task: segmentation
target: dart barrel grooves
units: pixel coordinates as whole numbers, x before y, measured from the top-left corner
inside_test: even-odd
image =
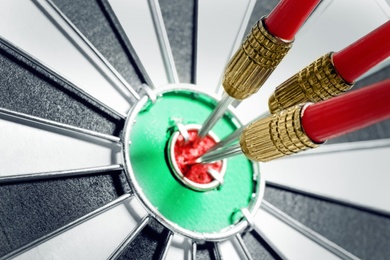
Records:
[[[292,42],[285,41],[270,34],[265,28],[263,19],[260,19],[254,26],[242,45],[237,51],[226,67],[223,80],[223,85],[226,92],[232,97],[241,100],[257,92],[283,58],[291,48]]]
[[[328,53],[315,61],[277,87],[269,100],[269,109],[272,114],[297,104],[308,102],[317,102],[328,99],[332,97],[337,96],[349,90],[353,85],[346,82],[339,74],[336,70],[332,60],[332,53]]]
[[[244,154],[252,160],[265,162],[311,148],[315,148],[320,144],[313,143],[303,130],[301,123],[300,116],[305,107],[302,105],[298,105],[288,109],[259,120],[253,123],[246,128],[240,138],[240,144]]]

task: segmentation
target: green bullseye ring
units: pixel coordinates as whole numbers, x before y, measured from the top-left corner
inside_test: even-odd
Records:
[[[228,159],[224,182],[220,188],[205,192],[195,191],[185,186],[172,174],[166,152],[167,147],[172,131],[171,118],[181,118],[183,124],[201,124],[212,111],[216,103],[215,99],[204,93],[200,92],[190,85],[174,85],[161,89],[155,104],[150,104],[143,99],[131,110],[125,129],[124,153],[126,169],[131,185],[137,196],[146,207],[160,222],[172,230],[194,239],[211,239],[217,240],[241,231],[248,226],[240,210],[246,207],[252,215],[258,208],[264,189],[264,183],[258,171],[258,165],[251,162],[242,155]],[[222,138],[236,129],[237,125],[232,117],[226,116],[214,126],[213,131],[218,137]]]

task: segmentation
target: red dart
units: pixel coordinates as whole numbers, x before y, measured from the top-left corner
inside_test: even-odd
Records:
[[[317,103],[309,103],[297,105],[281,111],[277,113],[258,120],[247,126],[241,135],[239,144],[232,145],[224,149],[217,150],[206,154],[197,159],[197,163],[209,163],[243,153],[251,160],[266,162],[272,160],[309,149],[315,148],[325,141],[362,128],[386,119],[390,119],[390,78],[388,80]]]
[[[292,40],[295,34],[320,0],[306,0],[302,1],[292,0],[283,0],[279,4],[267,17],[260,20],[255,24],[243,43],[233,56],[225,68],[222,83],[225,92],[215,108],[205,121],[199,131],[198,137],[198,141],[204,138],[225,112],[228,106],[232,103],[234,99],[243,100],[247,98],[258,91],[290,49],[292,45]]]
[[[302,126],[305,132],[312,141],[317,143],[321,143],[325,141],[339,136],[365,127],[390,118],[390,79],[378,83],[358,90],[352,91],[346,94],[314,104],[310,104],[303,112],[302,121]]]
[[[269,109],[272,114],[282,110],[301,103],[322,101],[341,94],[349,90],[353,85],[356,79],[360,77],[370,69],[390,56],[390,20],[363,37],[346,47],[342,50],[334,53],[330,52],[319,58],[288,79],[276,88],[274,92],[269,99]]]
[[[382,61],[386,58],[390,56],[390,20],[376,29],[344,49],[333,54],[333,60],[335,68],[343,79],[351,84],[359,77],[375,65]]]
[[[285,40],[293,40],[297,32],[304,22],[320,1],[321,0],[307,0],[301,1],[295,0],[282,0],[269,15],[265,20],[265,24],[268,30],[272,35],[276,36]]]

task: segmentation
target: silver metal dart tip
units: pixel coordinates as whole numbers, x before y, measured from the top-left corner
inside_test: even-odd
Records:
[[[214,162],[235,156],[243,153],[241,149],[240,144],[236,144],[228,147],[227,148],[209,152],[207,152],[203,155],[197,159],[196,158],[195,163],[209,163]]]

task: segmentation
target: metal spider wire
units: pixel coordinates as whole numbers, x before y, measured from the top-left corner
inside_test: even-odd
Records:
[[[104,200],[97,203],[96,198],[100,198],[102,194],[96,193],[90,193],[89,195],[85,195],[86,201],[91,200],[95,203],[89,203],[87,207],[82,211],[80,212],[81,206],[73,205],[66,211],[74,212],[67,217],[68,220],[62,221],[62,224],[56,223],[52,223],[49,225],[50,221],[44,221],[47,226],[42,229],[51,230],[55,230],[53,234],[57,232],[61,232],[71,227],[74,223],[78,223],[84,221],[89,218],[111,207],[116,202],[127,199],[132,195],[123,195],[102,207],[96,210],[98,208],[97,204],[101,205],[107,203],[109,199],[113,197],[112,187],[107,187],[108,191],[110,195],[103,199],[97,199],[98,200]],[[346,210],[340,209],[338,205],[332,207],[332,203],[324,201],[317,202],[314,198],[313,201],[309,202],[311,198],[301,198],[302,195],[299,195],[299,191],[297,196],[290,192],[271,188],[273,194],[269,197],[281,207],[288,211],[294,211],[290,205],[286,205],[277,198],[279,194],[285,196],[287,195],[292,197],[292,201],[296,204],[307,207],[308,206],[315,206],[314,209],[316,210],[321,208],[321,206],[315,205],[319,203],[326,206],[324,207],[336,208],[341,212],[347,212],[348,216],[346,217],[356,217],[360,223],[368,224],[368,219],[372,222],[376,223],[379,225],[383,225],[389,221],[383,216],[375,214],[370,214],[366,212],[351,208],[347,208]],[[36,198],[30,198],[31,201],[37,202],[42,195],[48,194],[47,190],[53,189],[48,187],[57,181],[50,181],[41,183],[41,182],[34,180],[34,183],[22,184],[15,184],[23,179],[15,179],[11,185],[4,185],[0,188],[3,192],[3,196],[9,195],[8,189],[9,190],[20,192],[20,194],[24,194],[21,187],[36,187],[40,185],[46,187],[46,191],[44,187],[39,193],[35,194]],[[257,257],[259,248],[261,248],[260,243],[260,239],[256,239],[263,236],[255,229],[249,233],[246,233],[243,237],[243,241],[238,237],[238,243],[245,255],[249,256],[251,252]],[[114,112],[109,109],[105,108],[100,104],[96,105],[97,101],[93,100],[90,103],[94,104],[90,106],[87,101],[87,108],[81,108],[85,110],[91,110],[93,114],[95,112],[98,122],[99,120],[103,121],[107,120],[107,113],[109,114],[108,118],[110,118],[111,122],[120,126],[121,125],[120,121],[123,117]],[[195,246],[198,244],[193,243],[192,250],[192,256],[198,259],[203,256],[207,258],[210,257],[213,259],[219,259],[220,255],[220,243],[211,243],[211,247],[206,245],[206,251],[211,252],[207,257],[203,250],[199,251],[202,245]],[[77,174],[82,174],[91,173],[94,175],[107,172],[118,171],[121,169],[121,165],[113,165],[106,168],[102,167],[103,168],[82,169],[73,171],[63,172],[64,174],[55,175],[62,178]],[[166,252],[167,248],[170,244],[171,233],[168,232],[165,236],[165,239],[161,239],[161,236],[158,240],[151,243],[152,245],[160,244],[158,245],[163,245],[159,247],[154,247],[159,251],[156,251],[155,256],[163,258]],[[130,238],[128,242],[138,243],[138,245],[145,245],[149,242],[147,238],[142,239],[141,237],[147,237],[148,235],[143,232],[143,229],[150,217],[147,217],[143,219],[145,220],[138,223],[139,230],[141,235],[137,236],[138,241],[133,241],[130,232]],[[112,179],[99,176],[86,177],[88,178],[81,177],[74,180],[65,179],[64,182],[95,182],[98,180],[103,179],[105,183],[112,183]],[[26,239],[12,238],[12,231],[4,237],[6,237],[8,248],[14,249],[22,245]],[[330,224],[324,224],[322,228],[320,223],[318,229],[318,223],[311,223],[305,218],[300,217],[295,214],[296,217],[301,218],[311,226],[312,226],[316,229],[324,230],[336,228],[335,226]],[[79,93],[75,95],[70,95],[70,101],[66,101],[70,104],[72,102],[81,103],[81,106],[84,106],[85,100],[90,100],[90,97],[82,97],[80,101],[78,97],[80,95]],[[272,243],[266,241],[265,244],[268,244],[271,249],[268,248],[269,253],[264,253],[269,257],[276,257],[274,258],[282,257],[282,255],[279,255],[278,251],[272,250]],[[268,203],[264,203],[267,212],[271,212],[282,218],[287,216],[272,207],[268,206]],[[30,66],[30,64],[26,65],[19,62],[15,62],[15,56],[20,60],[21,55],[14,55],[13,57],[8,55],[8,59],[21,67],[25,68]],[[3,213],[7,219],[15,213],[8,207],[4,207]],[[104,129],[103,132],[112,132],[112,123],[107,123],[102,127],[98,130]],[[137,252],[132,251],[138,246],[133,246],[130,255],[148,257],[144,252]],[[83,3],[96,12],[100,14],[101,10],[98,7],[91,3]],[[169,13],[170,8],[168,7],[169,1],[163,1],[159,4],[161,4],[166,13],[165,14]],[[63,9],[69,12],[69,9],[74,12],[74,8],[77,8],[77,4],[75,3],[67,6],[62,6]],[[58,115],[51,113],[47,110],[45,117],[52,117],[57,120],[60,118]],[[67,194],[64,189],[68,188],[65,183],[65,186],[55,191],[56,193],[60,193]],[[73,124],[81,127],[85,127],[83,122],[75,119]],[[69,222],[69,220],[77,218],[76,215],[82,216],[84,213],[88,212],[88,210],[92,212],[85,215],[77,220],[73,222]],[[309,237],[313,234],[316,236],[310,229],[305,228],[303,229],[307,231],[300,231],[304,233],[308,231]],[[41,218],[43,214],[34,214],[33,212],[32,216],[34,219]],[[288,218],[284,220],[294,226],[294,220]],[[10,195],[10,200],[6,200],[11,202],[13,198],[17,204],[18,198]],[[90,36],[92,41],[99,42],[98,37]],[[37,67],[31,66],[33,67],[28,68],[27,71],[36,71]],[[372,250],[372,252],[365,252],[369,255],[374,255],[379,253]],[[344,241],[345,247],[354,247],[348,242]],[[17,232],[17,228],[11,226],[11,230],[12,230],[15,231],[14,236],[18,234]],[[134,76],[129,76],[128,71],[125,71],[125,78],[131,78]],[[59,87],[51,82],[50,81],[49,88],[54,88],[51,86],[55,85],[55,89]],[[326,241],[325,238],[325,245],[333,247],[333,244]],[[40,77],[43,78],[48,75],[52,76],[54,74],[50,73],[43,76],[41,71]],[[173,32],[169,32],[170,29],[168,28],[168,36],[172,36]],[[32,239],[30,234],[27,238],[31,243]],[[143,71],[143,68],[138,68],[134,71]],[[68,84],[66,87],[72,89],[74,87]],[[103,113],[99,111],[99,107],[103,107]],[[52,175],[42,174],[52,179]],[[14,245],[9,246],[12,241],[16,241]],[[112,141],[116,141],[116,138],[108,138]],[[46,234],[50,234],[50,231],[42,231]],[[324,240],[321,238],[319,242],[316,242],[321,244]],[[92,24],[83,24],[89,26],[95,26],[96,24],[92,25]],[[20,105],[19,109],[23,110],[23,106],[24,105]],[[147,78],[149,77],[146,75],[145,75],[139,77]],[[51,218],[46,216],[44,220],[48,220]],[[29,110],[27,105],[25,105],[24,109]],[[49,203],[47,206],[50,206],[50,201],[46,201],[45,203]],[[245,244],[245,242],[249,245],[247,250]],[[5,249],[4,252],[9,252],[10,249]],[[188,17],[182,17],[183,20],[188,19]],[[330,213],[326,213],[325,211],[325,215],[333,215]],[[19,88],[20,91],[25,91],[25,89]],[[107,31],[107,22],[105,22],[105,26]],[[112,55],[109,51],[107,55],[108,56]],[[40,85],[47,85],[47,79],[44,84]],[[48,86],[42,86],[41,89],[46,89],[44,88]],[[5,178],[4,184],[9,179]],[[3,234],[8,232],[3,229]],[[125,246],[121,248],[126,251],[126,248]],[[34,205],[29,207],[30,209],[34,208]],[[45,239],[46,235],[44,235],[41,239]],[[175,18],[176,19],[180,20],[180,16]],[[70,195],[68,198],[69,199],[73,198]],[[346,257],[346,255],[341,255],[341,257]],[[64,95],[68,94],[66,90]],[[100,15],[98,19],[102,19]],[[71,100],[72,98],[76,100],[74,101]],[[4,106],[9,106],[9,103]],[[298,200],[294,201],[295,197]],[[255,237],[255,242],[252,241]],[[253,249],[255,244],[256,249]],[[267,251],[267,246],[264,247]],[[104,52],[108,50],[103,49]],[[60,93],[62,90],[60,86]],[[117,118],[119,117],[119,124]],[[69,223],[64,225],[67,221]],[[86,29],[83,30],[87,33]],[[112,52],[118,51],[117,49]],[[176,23],[175,26],[179,26]],[[38,72],[32,72],[35,74]],[[2,101],[5,103],[8,101]],[[91,126],[87,126],[88,129]],[[343,253],[343,250],[339,251]],[[55,228],[62,227],[59,229]],[[335,248],[338,249],[337,245]],[[93,132],[88,132],[89,134]],[[114,195],[116,192],[114,190]],[[4,54],[4,51],[1,53]],[[16,109],[18,109],[16,105]],[[152,228],[153,230],[156,228]],[[264,239],[262,242],[264,243]],[[363,252],[359,252],[360,254]]]

